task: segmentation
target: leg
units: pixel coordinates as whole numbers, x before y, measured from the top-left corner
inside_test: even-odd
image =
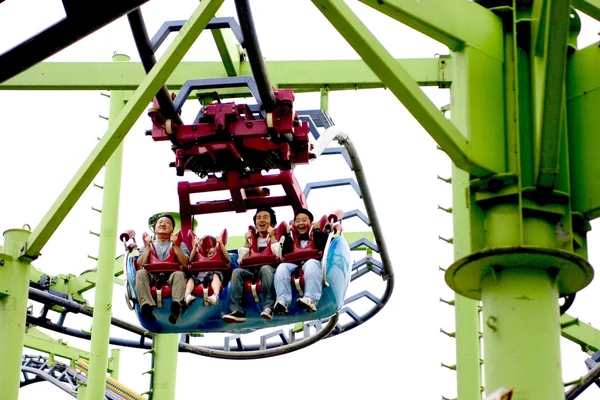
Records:
[[[262,283],[263,303],[262,301],[263,310],[268,308],[273,309],[275,299],[274,280],[275,268],[269,265],[265,265],[260,268],[259,275]]]
[[[185,273],[181,271],[177,271],[172,273],[166,283],[171,287],[171,295],[173,301],[171,305],[171,312],[169,318],[169,322],[175,324],[179,318],[181,311],[181,303],[184,297],[186,288],[186,280]]]
[[[297,300],[297,304],[303,309],[312,312],[316,312],[316,306],[321,297],[322,291],[322,265],[320,261],[312,259],[307,261],[303,266],[305,285],[305,296]]]
[[[156,305],[150,291],[151,275],[147,270],[143,269],[137,271],[134,280],[134,284],[136,293],[141,309],[142,315],[147,319],[149,323],[154,323],[156,319],[153,313],[153,309]]]
[[[286,306],[289,305],[292,299],[292,294],[290,281],[292,272],[298,267],[296,264],[288,263],[282,263],[277,267],[274,278],[274,283],[276,294],[276,300],[285,303]]]
[[[186,294],[186,296],[191,294],[194,288],[194,284],[195,282],[193,278],[188,278],[186,285],[185,296]]]
[[[213,294],[217,296],[219,295],[221,287],[221,280],[218,274],[217,273],[213,273],[212,282],[211,281],[211,286],[213,290]]]
[[[146,269],[141,269],[136,272],[134,281],[134,285],[136,293],[139,303],[142,307],[147,304],[155,308],[156,304],[152,296],[150,290],[151,279],[151,275]]]
[[[244,281],[251,279],[253,275],[250,271],[240,268],[238,268],[233,271],[231,279],[231,290],[230,303],[229,307],[232,313],[223,316],[222,318],[224,322],[231,323],[240,323],[246,321],[245,312],[246,312],[243,301],[244,293]]]
[[[252,273],[246,269],[238,268],[233,271],[231,281],[231,291],[230,312],[236,312],[245,313],[245,308],[243,304],[244,288],[244,281],[248,280],[252,278]]]

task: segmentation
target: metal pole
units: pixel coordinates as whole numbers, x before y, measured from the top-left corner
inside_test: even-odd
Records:
[[[177,365],[179,342],[179,334],[156,334],[154,341],[154,354],[153,377],[152,400],[174,400],[176,387]]]
[[[457,398],[463,400],[481,400],[481,381],[479,324],[478,301],[456,294],[455,299],[455,327]],[[453,165],[452,179],[453,199],[452,213],[454,224],[453,242],[455,259],[461,258],[471,253],[471,224],[469,210],[464,200],[465,192],[470,183],[469,174]]]
[[[18,258],[24,250],[30,231],[18,229],[4,231],[4,253],[0,255],[0,277],[4,291],[0,297],[0,359],[2,363],[2,373],[0,373],[0,398],[8,400],[17,400],[19,391],[22,356],[25,334],[25,325],[27,309],[30,264]]]
[[[114,259],[116,251],[119,210],[123,149],[122,142],[116,149],[106,164],[101,222],[101,228],[94,307],[88,381],[87,400],[104,400],[106,376],[107,372],[113,288],[114,268]],[[120,112],[124,108],[129,93],[122,91],[112,91],[110,99],[110,122],[115,121]],[[129,61],[129,56],[116,54],[112,57],[114,62],[124,62]]]
[[[565,395],[562,383],[560,348],[560,327],[558,303],[558,289],[546,270],[514,266],[516,267],[493,271],[482,279],[482,292],[486,394],[501,387],[514,388],[515,399],[539,400],[563,400]]]

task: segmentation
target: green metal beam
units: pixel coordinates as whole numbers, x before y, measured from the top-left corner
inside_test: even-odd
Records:
[[[342,0],[313,0],[313,2],[360,56],[404,105],[448,155],[456,165],[476,175],[485,175],[495,170],[495,166],[474,163],[469,157],[468,141],[452,122],[448,121],[440,111],[423,92],[410,76],[394,59],[362,22]]]
[[[600,350],[600,330],[594,328],[590,325],[581,321],[577,318],[571,316],[567,314],[561,316],[560,320],[562,328],[562,336],[579,345],[584,349],[593,351],[595,352]]]
[[[504,61],[504,51],[502,37],[502,19],[489,10],[474,2],[459,0],[359,0],[363,3],[406,25],[411,27],[436,40],[446,45],[453,51],[461,51],[466,47],[473,47],[500,61]],[[465,21],[477,21],[477,23],[469,23]]]
[[[147,76],[141,63],[130,62],[125,65],[117,65],[111,62],[45,62],[36,65],[0,85],[0,90],[135,90]],[[325,86],[332,90],[351,90],[384,87],[383,83],[363,60],[320,60],[318,61],[265,61],[266,69],[272,84],[280,88],[291,88],[297,91],[318,91]],[[452,59],[448,57],[426,59],[397,59],[393,66],[400,65],[420,86],[434,86],[449,87],[452,74]],[[192,79],[224,78],[228,76],[221,62],[181,62],[167,79],[166,84],[170,90],[179,90],[186,81]],[[240,61],[239,76],[252,76],[251,68],[247,61]],[[248,94],[248,90],[244,89],[243,93]]]
[[[600,21],[600,0],[573,0],[573,6],[580,11],[597,20]]]
[[[232,29],[212,29],[211,33],[217,46],[224,67],[228,76],[236,76],[239,74],[241,54],[241,46],[237,42],[231,30]],[[221,16],[220,9],[216,16]]]
[[[560,139],[563,128],[565,89],[566,61],[567,53],[566,48],[570,23],[571,5],[569,0],[556,0],[552,1],[536,0],[534,3],[532,21],[532,53],[534,69],[536,120],[536,140],[539,145],[539,156],[537,180],[536,184],[538,188],[554,190],[558,167],[558,162],[560,151]],[[543,48],[542,54],[533,50],[537,48]],[[534,28],[535,21],[539,21],[538,27]]]
[[[43,247],[74,205],[121,142],[160,88],[179,63],[220,6],[224,0],[208,0],[201,3],[182,28],[177,36],[161,58],[144,79],[135,93],[79,170],[58,198],[31,235],[27,245],[26,254],[32,258],[36,258]]]
[[[72,367],[76,361],[80,359],[89,360],[89,352],[70,346],[65,342],[61,340],[57,340],[46,334],[35,327],[29,327],[26,332],[24,346],[31,349],[68,359],[72,361]]]

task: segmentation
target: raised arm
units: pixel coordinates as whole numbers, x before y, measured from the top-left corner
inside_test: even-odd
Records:
[[[223,255],[223,258],[228,262],[230,262],[230,256],[228,251],[227,250],[225,245],[223,244],[222,235],[219,235],[217,239],[217,243],[218,242],[220,246],[219,246]]]
[[[190,256],[189,250],[183,241],[181,244],[181,248],[176,244],[177,238],[177,234],[172,234],[171,237],[172,248],[178,261],[181,265],[188,265],[189,261],[189,254]]]
[[[143,268],[148,262],[149,257],[151,250],[152,241],[152,237],[148,235],[144,237],[144,245],[145,247],[141,255],[137,258],[136,263],[137,267],[139,268]]]

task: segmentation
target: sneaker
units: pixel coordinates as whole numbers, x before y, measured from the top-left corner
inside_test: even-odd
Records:
[[[245,322],[246,320],[245,312],[235,311],[231,313],[223,316],[222,320],[227,323],[238,323]]]
[[[287,304],[283,301],[278,300],[276,302],[273,310],[275,314],[288,314],[288,308]]]
[[[212,306],[218,305],[219,299],[218,295],[214,294],[206,298],[205,305]]]
[[[297,300],[297,303],[299,307],[307,311],[311,312],[315,312],[316,310],[316,305],[314,301],[311,298],[307,297],[302,297]]]
[[[272,320],[273,318],[273,312],[271,308],[265,308],[261,313],[261,317],[267,320]]]
[[[174,301],[171,305],[170,311],[171,311],[170,315],[168,319],[171,324],[176,324],[180,316],[181,312],[181,304],[178,302]]]
[[[154,307],[149,304],[143,304],[141,308],[142,315],[144,316],[149,323],[153,323],[156,322],[156,318],[153,313],[153,308]]]
[[[191,306],[196,300],[196,297],[190,294],[186,294],[185,297],[185,303],[187,307]]]

